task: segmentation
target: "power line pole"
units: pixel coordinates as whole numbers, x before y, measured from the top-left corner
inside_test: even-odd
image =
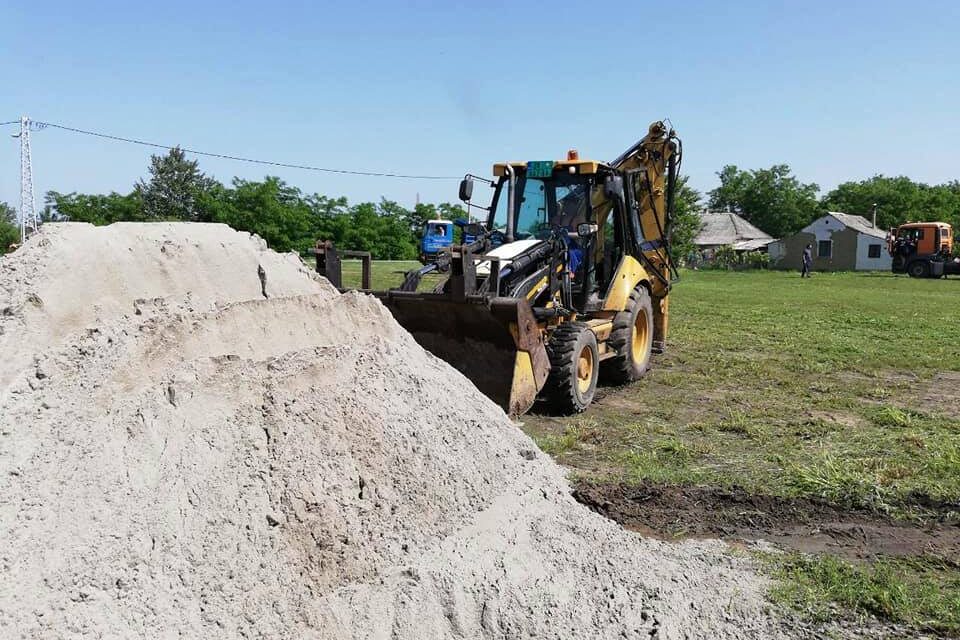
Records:
[[[26,240],[28,226],[34,233],[38,231],[38,219],[35,204],[32,171],[30,136],[30,119],[24,115],[20,121],[20,134],[19,132],[21,159],[21,194],[19,219],[21,232],[21,243]]]

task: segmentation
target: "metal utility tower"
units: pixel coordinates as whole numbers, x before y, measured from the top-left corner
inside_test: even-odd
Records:
[[[22,116],[20,122],[20,134],[19,132],[21,159],[21,192],[19,221],[21,232],[21,243],[26,239],[28,226],[35,234],[38,230],[39,221],[37,216],[35,204],[32,171],[30,136],[31,123],[28,117]]]

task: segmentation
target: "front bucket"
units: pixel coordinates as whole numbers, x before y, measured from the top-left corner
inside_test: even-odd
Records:
[[[510,298],[478,299],[458,302],[443,294],[422,294],[391,291],[378,295],[396,319],[424,348],[447,362],[471,380],[480,391],[496,402],[511,415],[521,415],[532,406],[549,373],[549,362],[539,329],[529,305],[525,300]]]

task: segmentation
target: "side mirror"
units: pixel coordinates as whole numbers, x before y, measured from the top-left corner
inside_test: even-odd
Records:
[[[622,198],[624,193],[623,188],[623,180],[621,176],[610,175],[605,178],[604,183],[604,195],[608,198]]]
[[[468,177],[461,180],[459,188],[459,200],[466,202],[472,199],[473,184],[473,180]]]
[[[577,225],[577,233],[579,237],[583,238],[591,236],[597,233],[599,227],[597,225],[584,222]]]

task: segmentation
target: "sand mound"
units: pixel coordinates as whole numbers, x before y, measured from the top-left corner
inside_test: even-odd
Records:
[[[335,296],[335,291],[319,277],[313,277],[296,256],[278,254],[268,250],[262,239],[218,224],[205,225],[120,223],[100,228],[84,223],[47,224],[43,233],[0,264],[0,352],[8,362],[0,370],[0,393],[5,389],[12,375],[36,354],[36,349],[53,347],[66,336],[90,326],[96,326],[133,311],[135,301],[160,297],[186,312],[207,310],[214,305],[270,297],[324,293]]]
[[[561,470],[461,375],[420,348],[375,299],[357,294],[340,295],[307,272],[296,258],[267,252],[258,239],[215,225],[123,225],[96,229],[83,225],[50,225],[21,250],[0,260],[0,376],[4,391],[0,399],[0,637],[219,637],[363,638],[711,638],[776,637],[780,629],[765,613],[763,582],[715,542],[671,544],[641,539],[573,502]]]

